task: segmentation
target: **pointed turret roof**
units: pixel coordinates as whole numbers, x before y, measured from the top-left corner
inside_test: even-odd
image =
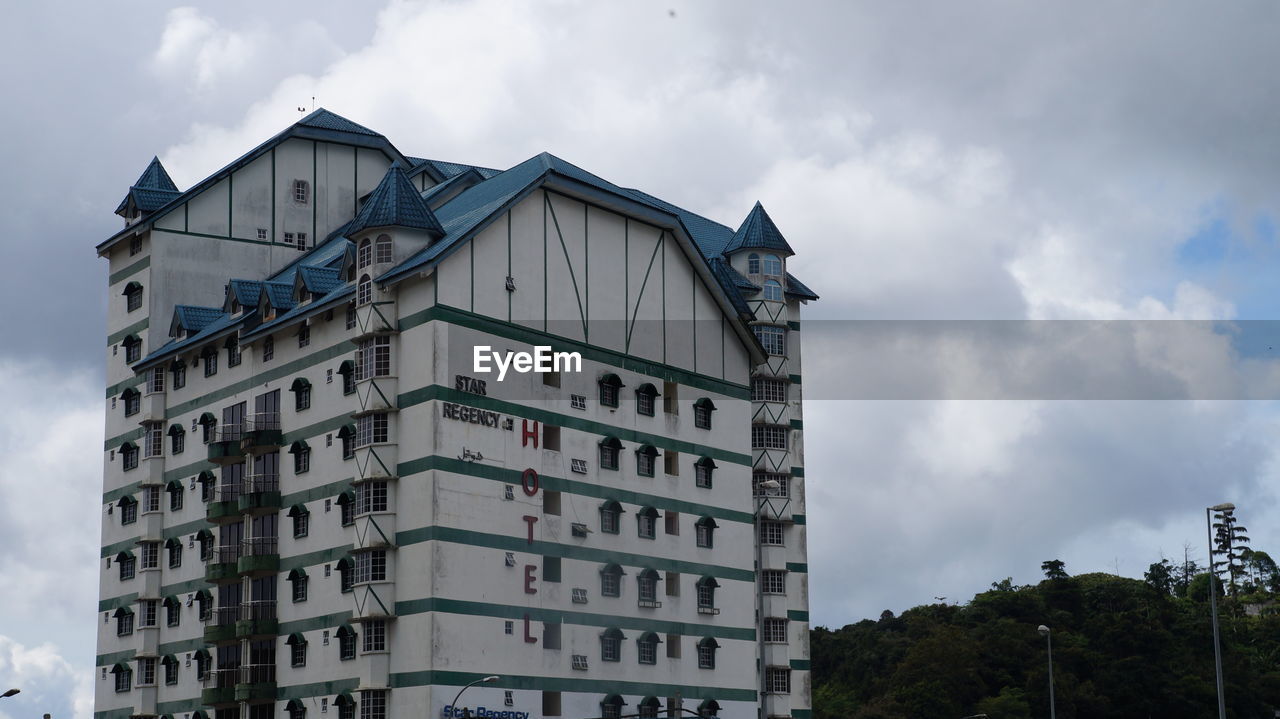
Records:
[[[794,252],[758,200],[755,205],[723,251],[725,255],[744,249],[767,249],[790,255]]]
[[[423,230],[437,237],[443,237],[445,233],[440,223],[424,201],[419,192],[408,178],[399,162],[392,164],[382,180],[372,193],[346,231],[348,237],[361,230],[376,227],[403,227]]]
[[[157,157],[154,157],[134,184],[130,187],[129,191],[116,210],[117,215],[125,213],[131,201],[136,208],[142,212],[151,212],[163,206],[181,193]]]

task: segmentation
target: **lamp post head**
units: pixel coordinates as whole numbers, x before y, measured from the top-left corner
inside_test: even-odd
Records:
[[[18,694],[21,690],[17,688],[12,688],[0,694],[0,698],[6,698]]]
[[[483,683],[489,683],[497,681],[501,678],[497,675],[491,675],[485,677],[480,681]]]
[[[1210,511],[1220,512],[1225,511],[1234,511],[1236,507],[1233,503],[1227,503],[1220,504],[1210,507]]]
[[[1048,636],[1051,630],[1048,626],[1041,624],[1043,625],[1039,625],[1038,630],[1041,636]]]

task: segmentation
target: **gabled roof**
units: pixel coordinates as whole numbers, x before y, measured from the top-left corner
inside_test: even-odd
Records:
[[[742,294],[741,289],[760,290],[747,281],[722,258],[714,257],[708,261],[709,266],[718,283],[725,289],[735,309],[741,314],[752,314],[750,308]],[[741,284],[739,282],[745,283],[745,287]]]
[[[639,190],[631,189],[627,191],[639,198],[678,216],[685,225],[690,234],[705,256],[709,258],[721,255],[724,249],[733,238],[734,231],[730,228]]]
[[[418,158],[409,158],[413,163],[412,168],[408,173],[410,177],[415,176],[421,172],[429,170],[433,170],[439,174],[442,180],[451,178],[469,170],[476,170],[485,180],[503,172],[499,170],[451,162]]]
[[[381,134],[329,111],[323,108],[319,108],[295,124],[300,126],[377,137],[382,137]]]
[[[176,305],[170,331],[170,336],[176,336],[176,330],[180,328],[189,334],[197,333],[223,314],[223,310],[219,308],[184,305]]]
[[[326,294],[342,283],[341,274],[339,268],[326,267],[302,266],[297,269],[297,281],[309,292],[318,296]]]
[[[151,212],[166,204],[181,193],[157,157],[153,157],[147,167],[132,186],[115,211],[118,214],[126,215],[131,204],[137,209],[143,212]]]
[[[243,308],[252,308],[256,307],[261,296],[262,282],[254,280],[232,279],[229,283],[230,293]]]
[[[758,200],[755,205],[726,247],[721,251],[726,254],[745,249],[766,249],[790,255],[794,252]]]
[[[422,198],[430,209],[437,210],[454,196],[467,188],[478,184],[486,179],[476,168],[469,168],[463,172],[459,173],[421,193]]]
[[[403,227],[423,230],[437,237],[443,236],[445,232],[436,217],[424,201],[418,190],[413,186],[400,164],[393,163],[345,232],[350,235],[365,229],[379,227]]]
[[[293,308],[295,303],[293,299],[293,287],[290,283],[274,281],[262,282],[262,287],[265,293],[265,298],[272,308],[282,311],[286,311]]]

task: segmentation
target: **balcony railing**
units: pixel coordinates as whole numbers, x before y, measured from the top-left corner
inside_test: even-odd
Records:
[[[255,600],[245,603],[239,607],[239,619],[248,621],[273,620],[277,618],[277,602],[274,600]]]
[[[245,426],[242,422],[233,424],[220,424],[215,428],[213,441],[218,442],[239,441],[244,436]]]
[[[235,502],[244,492],[244,484],[240,482],[229,482],[227,483],[218,485],[214,489],[212,501],[217,502]]]
[[[221,627],[233,626],[239,617],[242,609],[238,606],[233,605],[231,606],[225,606],[215,607],[213,611],[212,624]]]
[[[241,545],[229,545],[227,546],[218,546],[214,548],[212,563],[219,564],[235,563],[242,555],[242,549]]]
[[[250,432],[266,430],[281,430],[280,412],[265,412],[251,415],[247,418],[243,425],[244,432]]]
[[[242,666],[240,670],[239,683],[244,684],[253,684],[276,683],[276,666],[273,664],[252,664]]]
[[[265,556],[278,554],[278,538],[274,537],[257,537],[243,540],[242,545],[242,553],[238,556]]]
[[[211,672],[208,680],[211,686],[208,688],[227,689],[233,689],[241,672],[242,667],[225,667],[216,669]]]
[[[246,477],[242,486],[242,494],[249,494],[280,491],[280,481],[278,472],[270,474],[252,474]]]

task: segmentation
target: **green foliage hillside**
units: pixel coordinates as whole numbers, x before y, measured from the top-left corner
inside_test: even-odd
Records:
[[[1057,717],[1061,719],[1123,718],[1200,719],[1217,715],[1212,634],[1208,596],[1209,577],[1163,562],[1152,566],[1145,582],[1099,573],[1068,577],[1060,562],[1045,562],[1046,579],[1037,585],[1017,586],[1007,579],[962,606],[940,604],[916,607],[894,617],[892,611],[833,631],[819,626],[811,634],[814,714],[819,719],[956,719],[985,713],[991,719],[1025,719],[1049,716],[1047,641],[1036,630],[1041,623],[1051,627]],[[1218,596],[1228,717],[1272,719],[1280,705],[1280,613],[1276,604],[1276,576],[1267,571],[1241,583],[1234,596]]]

